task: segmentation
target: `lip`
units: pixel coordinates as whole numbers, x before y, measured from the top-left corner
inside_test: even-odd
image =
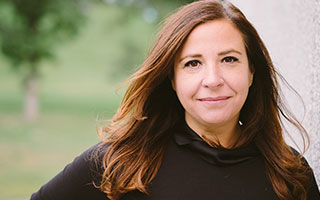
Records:
[[[210,106],[214,105],[216,106],[220,105],[224,105],[224,103],[228,101],[229,98],[230,100],[231,96],[219,96],[217,97],[209,97],[199,98],[198,100],[206,105],[210,105]]]
[[[197,100],[202,101],[207,102],[205,101],[211,102],[211,101],[213,102],[224,101],[230,98],[230,96],[220,96],[216,97],[210,97],[200,98]]]

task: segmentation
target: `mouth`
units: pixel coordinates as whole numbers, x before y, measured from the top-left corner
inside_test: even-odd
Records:
[[[201,102],[211,104],[217,104],[225,102],[232,97],[230,96],[219,96],[217,97],[211,97],[199,98],[198,100]]]
[[[230,98],[230,96],[220,96],[218,97],[210,97],[200,98],[197,100],[204,101],[221,101],[226,100]]]

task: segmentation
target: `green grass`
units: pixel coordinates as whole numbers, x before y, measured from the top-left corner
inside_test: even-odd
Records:
[[[2,197],[10,197],[29,196],[31,191],[35,191],[44,183],[57,172],[74,157],[90,146],[98,142],[95,132],[95,118],[87,116],[79,116],[63,113],[58,114],[48,113],[41,113],[41,119],[32,124],[25,122],[21,115],[17,114],[8,114],[0,115],[1,136],[0,137],[0,155],[1,163],[0,179],[2,180],[0,184],[0,193]]]
[[[74,98],[68,97],[51,96],[47,95],[40,98],[41,102],[41,113],[37,121],[31,123],[26,121],[21,111],[21,95],[13,96],[9,96],[5,95],[5,99],[2,95],[0,101],[0,159],[1,163],[0,168],[0,199],[19,197],[27,197],[52,177],[77,155],[85,150],[99,141],[96,132],[96,127],[102,123],[98,120],[109,119],[114,112],[120,99],[116,96],[109,99],[102,95],[97,98],[93,95],[90,98],[85,96],[79,99],[80,95]]]
[[[72,41],[61,45],[57,52],[57,59],[53,62],[43,62],[40,73],[39,85],[40,114],[37,120],[31,123],[25,120],[23,114],[23,100],[24,94],[22,78],[22,71],[12,71],[4,57],[0,55],[0,196],[0,200],[9,199],[27,199],[45,183],[62,169],[68,163],[85,150],[99,141],[96,132],[96,125],[103,123],[96,119],[106,120],[110,118],[114,113],[120,102],[124,89],[120,90],[118,95],[115,91],[118,85],[131,70],[120,76],[116,76],[118,60],[128,58],[128,63],[131,63],[131,68],[135,68],[145,55],[151,40],[154,25],[149,25],[143,22],[141,16],[135,15],[128,26],[118,25],[115,29],[113,25],[118,23],[116,19],[123,11],[119,7],[113,6],[106,7],[100,6],[88,11],[89,19],[79,36]],[[126,52],[126,41],[132,41],[135,45],[139,45],[140,51]],[[137,57],[130,60],[129,56]],[[136,34],[127,34],[131,32]]]

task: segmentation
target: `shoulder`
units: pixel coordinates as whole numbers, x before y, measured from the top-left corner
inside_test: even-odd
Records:
[[[299,152],[294,148],[290,146],[290,148],[292,152],[297,159],[300,159],[301,163],[302,161],[303,166],[304,166],[311,170],[311,168],[308,163],[306,158]]]
[[[38,192],[34,193],[31,198],[31,200],[52,199],[83,199],[87,194],[96,195],[100,195],[104,196],[101,191],[95,187],[95,184],[99,183],[103,169],[100,161],[102,161],[102,149],[108,146],[102,143],[99,143],[88,149],[78,156],[70,163],[59,173],[47,183],[40,188]]]
[[[308,184],[307,191],[307,200],[319,199],[320,200],[320,194],[318,186],[312,169],[308,163],[306,158],[300,154],[297,150],[292,147],[290,147],[293,153],[297,158],[298,159],[300,159],[302,163],[306,168],[304,172],[307,176],[309,185]]]
[[[75,177],[79,183],[86,183],[88,184],[93,182],[95,183],[99,183],[101,179],[102,178],[100,178],[104,170],[103,168],[102,161],[105,152],[109,145],[101,142],[91,147],[75,158],[71,163],[66,166],[62,172],[68,177],[68,176]],[[81,174],[81,176],[78,175]]]
[[[96,173],[100,173],[101,169],[101,166],[100,161],[102,161],[102,157],[103,157],[102,153],[102,149],[105,145],[103,143],[99,143],[95,145],[86,150],[78,156],[74,158],[74,160],[70,163],[63,169],[62,173],[67,176],[72,176],[77,177],[78,181],[82,182],[89,179],[93,178],[93,177]],[[83,176],[79,176],[80,173]]]
[[[290,146],[291,151],[297,160],[299,160],[301,163],[302,164],[300,169],[296,169],[299,170],[303,170],[301,171],[300,172],[300,173],[303,172],[308,175],[308,176],[313,175],[312,169],[311,168],[308,162],[307,163],[307,159],[299,152],[294,148]]]

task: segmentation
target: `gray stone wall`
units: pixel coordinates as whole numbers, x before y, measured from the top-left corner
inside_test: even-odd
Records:
[[[290,108],[297,117],[302,123],[309,133],[311,142],[310,147],[305,156],[313,169],[319,186],[320,182],[320,83],[320,0],[270,0],[266,1],[250,0],[229,0],[240,8],[256,28],[264,41],[269,51],[273,61],[277,69],[289,83],[301,96],[305,105],[305,111],[300,99],[286,88],[282,87],[284,95]],[[301,138],[296,130],[289,126],[287,129],[298,144],[301,149],[303,148]],[[288,143],[298,149],[288,137],[286,137]]]

